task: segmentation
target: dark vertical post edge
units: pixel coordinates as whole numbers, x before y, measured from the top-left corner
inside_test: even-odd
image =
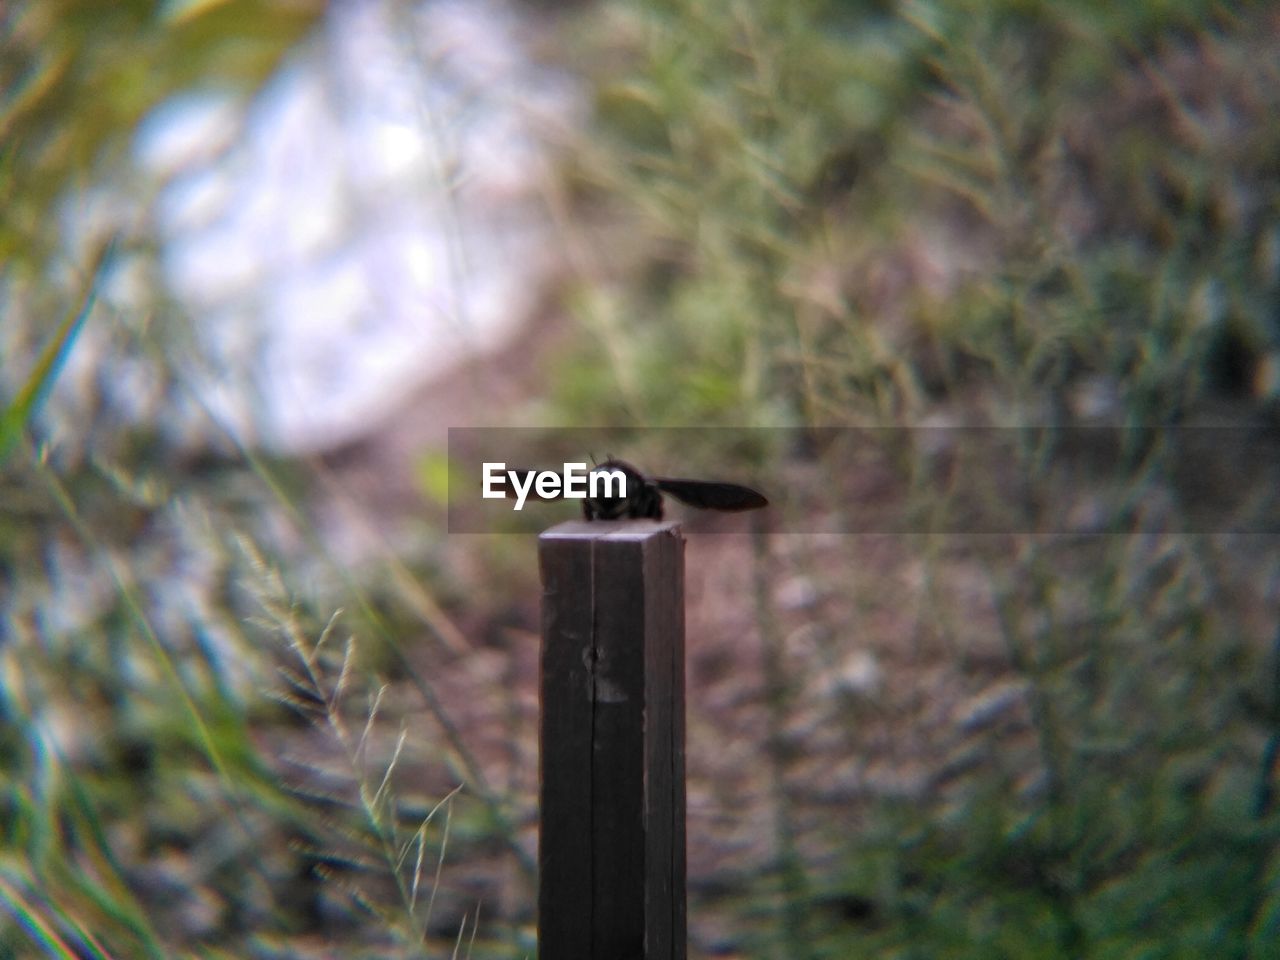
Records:
[[[630,521],[611,523],[576,521],[543,532],[538,543],[543,589],[540,708],[539,960],[684,960],[686,954],[683,540],[676,522]]]

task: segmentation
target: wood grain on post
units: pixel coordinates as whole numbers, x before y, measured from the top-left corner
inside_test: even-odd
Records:
[[[686,957],[683,541],[677,523],[652,521],[576,522],[562,524],[543,533],[538,541],[543,588],[541,671],[539,897],[538,904],[539,960],[682,960]]]

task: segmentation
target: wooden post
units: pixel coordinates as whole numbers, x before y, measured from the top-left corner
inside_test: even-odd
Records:
[[[541,534],[539,545],[543,590],[541,670],[539,897],[538,904],[539,960],[682,960],[686,957],[683,541],[677,523],[652,521],[575,522],[561,524]]]

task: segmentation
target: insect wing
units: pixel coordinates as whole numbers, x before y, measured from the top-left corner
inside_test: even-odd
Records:
[[[767,498],[753,489],[737,484],[721,482],[668,478],[653,478],[653,482],[664,492],[689,505],[700,508],[731,512],[763,508],[769,504]]]

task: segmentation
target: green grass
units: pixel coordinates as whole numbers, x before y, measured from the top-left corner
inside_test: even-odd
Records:
[[[1269,60],[1275,29],[1259,6],[921,3],[603,4],[582,28],[597,92],[597,123],[572,172],[583,209],[620,238],[582,261],[584,274],[621,272],[625,291],[577,298],[588,339],[558,379],[565,411],[595,410],[602,423],[910,426],[941,410],[960,423],[1072,425],[1096,416],[1084,398],[1100,392],[1105,423],[1162,427],[1225,411],[1235,423],[1273,423],[1279,405],[1280,197],[1274,172],[1280,81]],[[1273,778],[1262,747],[1274,735],[1273,706],[1241,711],[1241,698],[1271,705],[1269,626],[1235,608],[1242,594],[1255,606],[1275,569],[1263,541],[1122,532],[1098,544],[1016,537],[1012,555],[987,557],[1010,669],[1029,683],[1034,751],[965,779],[967,794],[926,799],[853,837],[833,831],[826,852],[788,880],[784,870],[741,900],[742,940],[755,956],[1010,957],[1265,956],[1274,927],[1275,811],[1252,802]],[[814,815],[780,791],[778,857]],[[946,633],[967,611],[942,608],[921,629]],[[872,905],[860,920],[822,906],[843,896]],[[830,581],[856,576],[859,548],[850,545]],[[1156,490],[1136,474],[1128,495],[1142,505]],[[985,547],[958,541],[950,553],[983,556]],[[797,704],[784,702],[773,724],[784,727]],[[849,873],[818,864],[839,855]]]

